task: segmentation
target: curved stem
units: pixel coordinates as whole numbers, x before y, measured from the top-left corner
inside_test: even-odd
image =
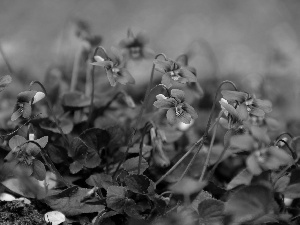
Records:
[[[205,163],[203,167],[203,169],[201,175],[199,179],[199,182],[202,182],[204,177],[204,175],[206,171],[209,164],[209,161],[211,153],[215,138],[219,120],[221,117],[223,113],[223,109],[219,114],[218,118],[216,119],[217,123],[215,127],[214,128],[212,138],[211,140],[209,149],[207,155]]]
[[[28,124],[32,120],[38,116],[42,114],[43,113],[38,113],[38,114],[34,116],[28,120],[23,124],[15,130],[12,132],[4,135],[0,135],[0,138],[6,137],[11,135],[15,133],[19,130],[24,126]]]
[[[92,65],[91,76],[91,83],[92,87],[91,92],[91,100],[89,110],[89,114],[87,122],[87,126],[89,127],[91,122],[92,116],[94,105],[94,98],[95,86],[94,82],[95,83],[94,79],[95,65]],[[94,51],[94,52],[92,56],[92,62],[95,62],[94,56],[95,57],[99,49],[101,49],[105,54],[107,58],[108,58],[107,54],[105,50],[102,46],[97,46]]]
[[[291,153],[292,156],[295,161],[297,158],[297,154],[289,145],[285,140],[281,139],[275,142],[278,144],[279,142],[283,142],[287,147]]]
[[[166,175],[167,176],[175,170],[180,164],[194,149],[197,145],[201,144],[201,143],[203,139],[203,135],[201,138],[196,141],[196,143],[194,143],[184,155],[175,163],[173,167],[168,170],[159,180],[155,182],[155,185],[158,185],[161,181],[165,179]],[[209,130],[209,133],[217,123],[217,120],[211,127]]]
[[[144,141],[144,138],[146,134],[147,130],[149,126],[149,124],[151,125],[151,123],[150,123],[146,123],[143,129],[141,141],[139,147],[139,154],[138,169],[138,176],[140,173],[141,164],[142,160],[142,153]]]
[[[32,143],[36,145],[41,149],[40,153],[42,157],[46,164],[52,172],[53,173],[68,187],[72,187],[71,186],[62,176],[56,168],[47,154],[48,153],[43,153],[43,149],[37,142],[29,140],[30,141],[28,141],[23,144],[21,145],[23,145],[27,143]]]
[[[275,145],[279,144],[278,143],[282,138],[282,136],[288,136],[292,139],[293,139],[293,135],[288,132],[285,132],[281,134],[274,140],[276,140]]]
[[[127,148],[124,155],[123,160],[120,161],[113,175],[114,178],[121,165],[125,160],[127,156],[129,150],[133,143],[133,139],[138,129],[138,127],[142,119],[143,114],[148,104],[149,98],[150,93],[153,81],[155,66],[154,62],[152,68],[151,72],[150,79],[146,92],[143,103],[140,110],[139,115],[136,121],[136,123],[131,134]],[[166,60],[166,56],[162,53],[159,54],[155,56],[155,60],[156,59],[160,56],[163,56]]]
[[[69,141],[67,137],[63,132],[62,128],[61,128],[57,119],[52,109],[52,106],[50,100],[49,100],[47,92],[45,88],[41,82],[37,81],[32,81],[29,86],[30,86],[30,89],[34,84],[38,84],[42,89],[46,97],[47,104],[50,112],[52,116],[53,117],[57,127],[63,137],[68,145],[69,145]]]
[[[237,89],[234,83],[231,81],[225,80],[227,81],[224,81],[219,85],[215,95],[213,105],[211,109],[211,110],[207,124],[202,140],[202,141],[193,157],[186,168],[184,172],[180,178],[177,182],[181,180],[185,175],[196,158],[197,155],[200,151],[206,140],[208,136],[209,130],[210,128],[213,115],[216,105],[218,96],[222,86],[225,84],[229,83],[230,84],[237,90]]]

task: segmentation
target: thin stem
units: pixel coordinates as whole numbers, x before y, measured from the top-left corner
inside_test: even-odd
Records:
[[[151,72],[150,79],[146,92],[143,103],[140,110],[139,115],[136,121],[136,123],[131,134],[127,148],[124,155],[123,160],[120,161],[113,175],[114,178],[121,165],[126,159],[128,153],[131,146],[132,146],[134,137],[138,129],[138,127],[142,119],[143,113],[147,106],[149,101],[149,97],[153,81],[155,66],[154,62],[152,68]],[[159,56],[163,56],[166,60],[166,56],[162,53],[158,54],[155,58],[156,60]]]
[[[71,92],[75,91],[77,84],[79,71],[80,65],[79,66],[80,62],[80,61],[82,54],[84,47],[83,49],[82,43],[81,45],[77,51],[75,55],[75,59],[74,59],[72,72],[71,81],[70,90]]]
[[[9,73],[14,74],[14,70],[13,70],[11,65],[10,65],[9,61],[6,56],[6,55],[3,50],[1,43],[0,46],[0,52],[5,63],[8,69]]]
[[[91,92],[91,100],[89,110],[89,114],[87,124],[88,128],[89,127],[91,122],[92,116],[94,105],[94,98],[95,86],[94,88],[95,84],[94,85],[95,81],[94,80],[95,65],[92,65],[91,76],[91,83],[92,87]],[[93,61],[91,62],[95,62],[94,56],[95,57],[99,49],[101,49],[105,54],[107,58],[108,58],[107,54],[105,50],[102,46],[97,46],[94,51],[94,52],[93,56],[91,60]]]
[[[6,137],[11,135],[19,131],[22,127],[26,125],[30,122],[32,121],[30,120],[32,120],[41,114],[43,113],[38,113],[38,114],[34,116],[28,120],[23,124],[15,130],[12,132],[4,135],[0,135],[0,138]]]
[[[27,143],[32,143],[36,145],[41,149],[40,153],[43,159],[50,170],[64,183],[67,187],[71,187],[71,186],[62,176],[56,168],[47,154],[48,153],[43,153],[43,149],[37,142],[29,140],[30,141],[25,142],[23,145]]]
[[[52,106],[50,100],[49,100],[47,92],[45,88],[41,82],[37,81],[32,81],[30,84],[30,90],[31,88],[34,84],[38,84],[42,89],[46,97],[47,104],[50,112],[52,116],[54,119],[56,125],[58,129],[68,145],[69,145],[69,141],[66,135],[64,134],[62,129],[59,124],[58,120],[55,115],[52,109]]]
[[[293,134],[292,136],[289,132],[285,132],[281,134],[276,138],[276,140],[275,145],[279,144],[278,143],[282,138],[282,136],[289,136],[292,140],[293,138]]]
[[[208,177],[207,180],[210,180],[216,169],[222,160],[224,155],[225,155],[225,153],[229,147],[229,145],[227,145],[223,150],[221,153],[221,154],[213,167],[209,173],[207,177]]]
[[[234,83],[231,81],[225,80],[227,81],[224,81],[219,85],[214,98],[213,106],[212,106],[211,110],[207,124],[202,140],[202,141],[193,157],[186,168],[184,172],[180,178],[177,182],[179,182],[185,175],[196,158],[197,155],[200,151],[204,144],[204,143],[207,139],[210,128],[213,115],[216,105],[218,96],[222,86],[227,83],[231,84],[235,89],[236,91],[237,89]]]
[[[201,143],[203,139],[203,135],[201,138],[196,141],[196,143],[194,143],[186,153],[175,163],[173,167],[168,170],[159,180],[155,182],[155,185],[158,185],[161,181],[165,179],[166,175],[167,176],[174,171],[185,158],[193,151],[195,147]],[[209,131],[210,132],[216,124],[218,122],[216,121],[211,127]]]
[[[202,182],[204,177],[204,175],[206,171],[209,164],[209,161],[213,145],[215,140],[216,132],[218,127],[218,123],[217,123],[215,127],[214,128],[212,138],[211,140],[209,149],[207,155],[205,163],[203,167],[203,169],[201,175],[199,179],[199,182]],[[222,113],[220,113],[218,119],[217,117],[217,122],[221,118],[223,111],[220,112]]]
[[[141,141],[139,147],[139,154],[138,169],[138,176],[140,173],[140,171],[142,159],[142,153],[144,141],[145,134],[146,136],[147,128],[149,127],[149,123],[146,123],[143,129]]]
[[[276,142],[278,145],[279,142],[283,142],[287,147],[291,153],[292,156],[295,161],[297,158],[297,154],[292,148],[291,149],[289,145],[285,140],[281,139]]]

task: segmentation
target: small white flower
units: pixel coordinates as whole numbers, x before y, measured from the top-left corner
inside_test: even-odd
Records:
[[[156,97],[157,100],[163,100],[168,98],[162,94],[158,94]]]
[[[29,135],[29,140],[32,141],[35,139],[35,135],[31,133]]]
[[[95,61],[100,62],[106,61],[100,56],[96,55],[97,56],[94,56]]]

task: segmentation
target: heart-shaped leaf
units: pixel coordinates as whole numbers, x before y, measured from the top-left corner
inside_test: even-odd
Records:
[[[127,189],[135,193],[146,195],[148,194],[152,195],[155,193],[154,190],[155,189],[154,182],[147,177],[143,175],[137,175],[133,174],[126,177],[125,178],[125,182]]]
[[[107,195],[106,199],[107,207],[108,207],[118,212],[123,212],[125,205],[127,201],[126,194],[126,189],[125,187],[117,186],[110,186],[107,190]]]
[[[133,157],[135,158],[131,158],[125,161],[123,165],[123,168],[130,173],[135,174],[137,174],[138,171],[139,157]],[[140,170],[140,173],[142,173],[148,168],[148,164],[147,161],[143,158],[142,158]]]
[[[63,213],[67,216],[72,216],[84,213],[90,213],[97,212],[101,211],[105,209],[105,205],[92,205],[86,204],[80,201],[87,195],[90,190],[91,189],[82,188],[76,187],[78,186],[73,186],[55,195],[52,195],[44,199],[45,203],[49,205],[52,209],[57,210]]]
[[[105,189],[109,189],[107,188],[115,184],[115,182],[113,182],[112,176],[107,174],[102,173],[100,174],[94,174],[89,177],[86,181],[87,184],[91,186],[101,187]]]
[[[234,177],[227,186],[227,190],[230,190],[240,185],[249,185],[251,182],[251,180],[253,176],[252,172],[251,174],[247,169],[245,169],[243,170]]]

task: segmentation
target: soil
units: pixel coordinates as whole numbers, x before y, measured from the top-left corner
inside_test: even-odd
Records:
[[[3,225],[46,225],[46,223],[44,219],[44,214],[39,213],[37,209],[37,205],[33,204],[25,204],[24,202],[15,200],[17,201],[12,201],[8,202],[4,201],[0,201],[0,224]]]

